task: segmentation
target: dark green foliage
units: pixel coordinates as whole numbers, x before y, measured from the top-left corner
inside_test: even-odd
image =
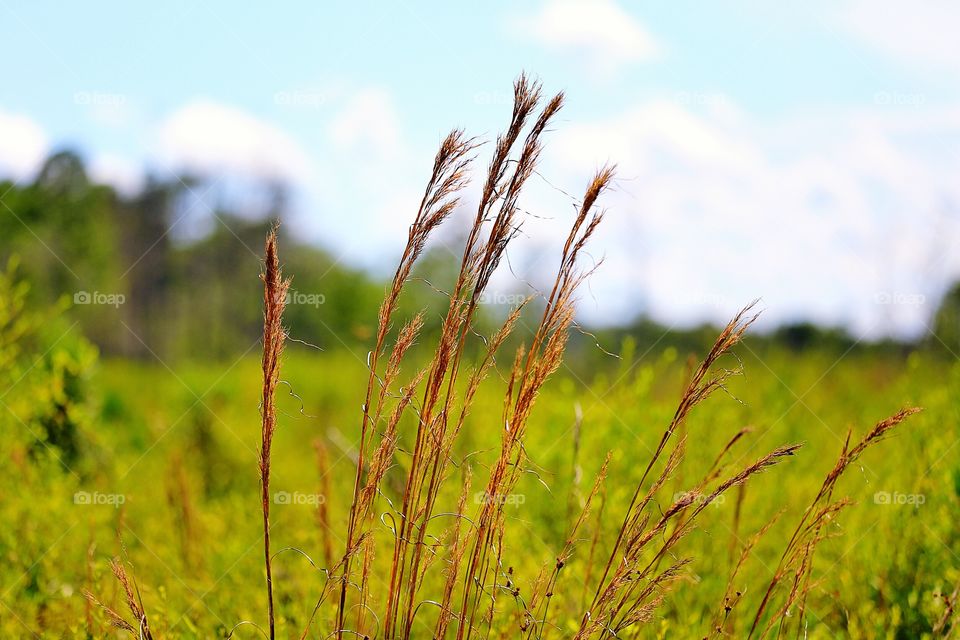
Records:
[[[955,358],[960,351],[960,282],[953,285],[945,294],[933,319],[931,331],[928,341],[933,348],[949,353]]]

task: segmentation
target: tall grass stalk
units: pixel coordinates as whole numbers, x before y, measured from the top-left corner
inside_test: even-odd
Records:
[[[283,279],[277,251],[277,236],[274,228],[266,238],[264,271],[261,276],[264,286],[264,312],[262,366],[261,427],[261,442],[259,456],[265,573],[268,610],[269,635],[271,640],[275,639],[275,619],[270,544],[270,489],[271,449],[276,426],[275,394],[280,372],[280,361],[287,334],[281,323],[290,281]]]

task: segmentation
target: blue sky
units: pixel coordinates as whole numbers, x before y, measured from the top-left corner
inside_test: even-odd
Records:
[[[589,321],[616,322],[642,309],[671,324],[723,319],[754,297],[762,297],[768,325],[798,317],[846,325],[858,335],[920,334],[943,287],[960,272],[954,241],[959,238],[960,88],[960,5],[942,2],[701,3],[653,3],[575,0],[469,3],[285,3],[238,10],[236,3],[18,3],[0,0],[0,55],[6,61],[0,95],[0,173],[27,179],[48,150],[70,145],[83,151],[96,177],[134,190],[147,167],[161,175],[187,168],[238,178],[279,177],[295,187],[295,214],[289,224],[350,262],[383,270],[398,250],[437,142],[454,125],[491,138],[508,116],[511,81],[521,69],[539,76],[548,91],[565,90],[569,101],[544,153],[543,176],[523,205],[535,215],[511,256],[511,264],[535,285],[545,279],[571,205],[554,187],[575,193],[604,161],[618,162],[620,181],[607,199],[608,220],[593,249],[606,258],[580,308]],[[494,286],[517,287],[507,273]]]

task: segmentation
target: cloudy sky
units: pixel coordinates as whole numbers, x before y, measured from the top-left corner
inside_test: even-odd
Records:
[[[6,62],[0,90],[0,174],[28,180],[48,151],[69,145],[82,151],[94,176],[132,192],[147,169],[161,176],[184,169],[236,177],[281,178],[295,188],[293,224],[299,233],[329,247],[346,262],[383,270],[398,252],[438,141],[453,126],[492,138],[508,117],[512,79],[523,69],[540,77],[547,91],[565,90],[569,97],[524,206],[533,215],[510,259],[515,270],[535,284],[544,278],[571,213],[570,199],[599,165],[617,162],[619,179],[606,201],[608,221],[592,248],[604,262],[581,303],[586,320],[615,323],[640,310],[678,326],[725,318],[750,299],[762,297],[767,326],[798,318],[845,325],[858,335],[920,335],[942,290],[960,271],[960,37],[960,4],[937,0],[910,3],[881,0],[793,3],[701,2],[656,3],[574,0],[466,3],[281,3],[238,12],[236,3],[0,2],[0,55]]]

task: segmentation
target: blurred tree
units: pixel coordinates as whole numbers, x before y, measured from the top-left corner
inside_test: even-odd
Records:
[[[120,241],[116,249],[124,266],[121,276],[127,296],[123,309],[125,326],[119,327],[122,332],[123,353],[146,358],[151,354],[167,354],[173,346],[166,325],[173,265],[170,231],[179,221],[171,215],[178,200],[189,187],[189,183],[178,180],[163,182],[151,177],[142,191],[126,201],[118,201],[119,215]]]
[[[934,316],[929,341],[934,348],[949,350],[954,355],[960,353],[960,281],[953,284],[945,294]]]
[[[0,181],[0,260],[20,256],[22,278],[30,284],[30,301],[46,306],[64,298],[76,302],[68,315],[104,353],[148,359],[186,357],[232,359],[255,348],[260,335],[261,295],[258,279],[263,239],[271,220],[285,219],[290,198],[286,186],[276,181],[240,184],[239,192],[212,188],[220,183],[201,176],[149,177],[141,191],[125,198],[108,186],[91,184],[80,156],[68,150],[52,154],[29,185]],[[294,338],[326,348],[350,348],[362,356],[372,339],[386,280],[346,266],[332,253],[297,239],[281,226],[281,254],[287,274],[293,277],[286,319]],[[626,325],[594,331],[594,335],[572,334],[570,367],[587,371],[618,366],[609,353],[630,336],[641,353],[673,347],[681,353],[701,353],[712,343],[718,328],[702,326],[684,330],[668,329],[649,318],[641,317]],[[435,241],[420,259],[400,301],[400,319],[424,310],[427,319],[420,342],[429,342],[448,304],[444,293],[456,278],[462,243],[448,238],[447,246]],[[814,346],[846,350],[854,344],[844,332],[801,322],[782,327],[768,336],[751,335],[750,341],[799,350]],[[954,352],[960,352],[960,283],[948,293],[934,320],[933,332]],[[482,301],[474,332],[489,336],[527,289],[522,287]],[[530,337],[525,333],[542,310],[542,300],[531,302],[506,347]],[[470,348],[481,348],[482,340],[470,341]],[[882,348],[903,348],[891,342]]]
[[[90,394],[86,382],[97,358],[96,349],[63,320],[64,305],[41,306],[28,304],[29,285],[21,279],[16,260],[12,258],[0,275],[0,387],[3,391],[0,415],[0,426],[9,437],[8,444],[25,446],[31,456],[56,461],[62,468],[71,470],[82,454],[86,443],[83,433],[91,421]]]
[[[855,342],[842,328],[826,327],[807,321],[784,324],[775,330],[772,336],[774,342],[780,343],[794,351],[801,351],[812,348],[821,349],[828,348],[836,350],[846,350]]]
[[[25,186],[8,182],[0,186],[4,206],[0,207],[0,259],[5,260],[16,254],[21,258],[21,276],[31,284],[31,300],[42,303],[50,303],[62,297],[84,301],[95,292],[118,293],[116,285],[120,264],[117,249],[118,239],[115,212],[115,194],[111,188],[90,184],[80,158],[71,151],[54,153],[43,165],[33,183]],[[77,308],[76,317],[93,340],[112,349],[117,346],[117,335],[111,320],[117,310],[106,305],[88,304]]]
[[[0,260],[20,256],[22,278],[29,283],[32,304],[48,304],[61,300],[75,302],[69,315],[105,353],[149,359],[185,356],[231,358],[249,351],[259,339],[261,306],[258,278],[263,239],[271,220],[285,218],[289,199],[285,186],[273,180],[261,185],[248,185],[242,212],[222,203],[211,203],[211,181],[195,176],[177,176],[164,181],[151,176],[139,193],[123,198],[110,187],[90,183],[80,156],[65,150],[49,157],[31,184],[0,183]],[[351,347],[371,337],[384,285],[360,271],[346,268],[327,251],[298,242],[281,227],[284,261],[295,282],[287,318],[294,336],[315,344]]]

